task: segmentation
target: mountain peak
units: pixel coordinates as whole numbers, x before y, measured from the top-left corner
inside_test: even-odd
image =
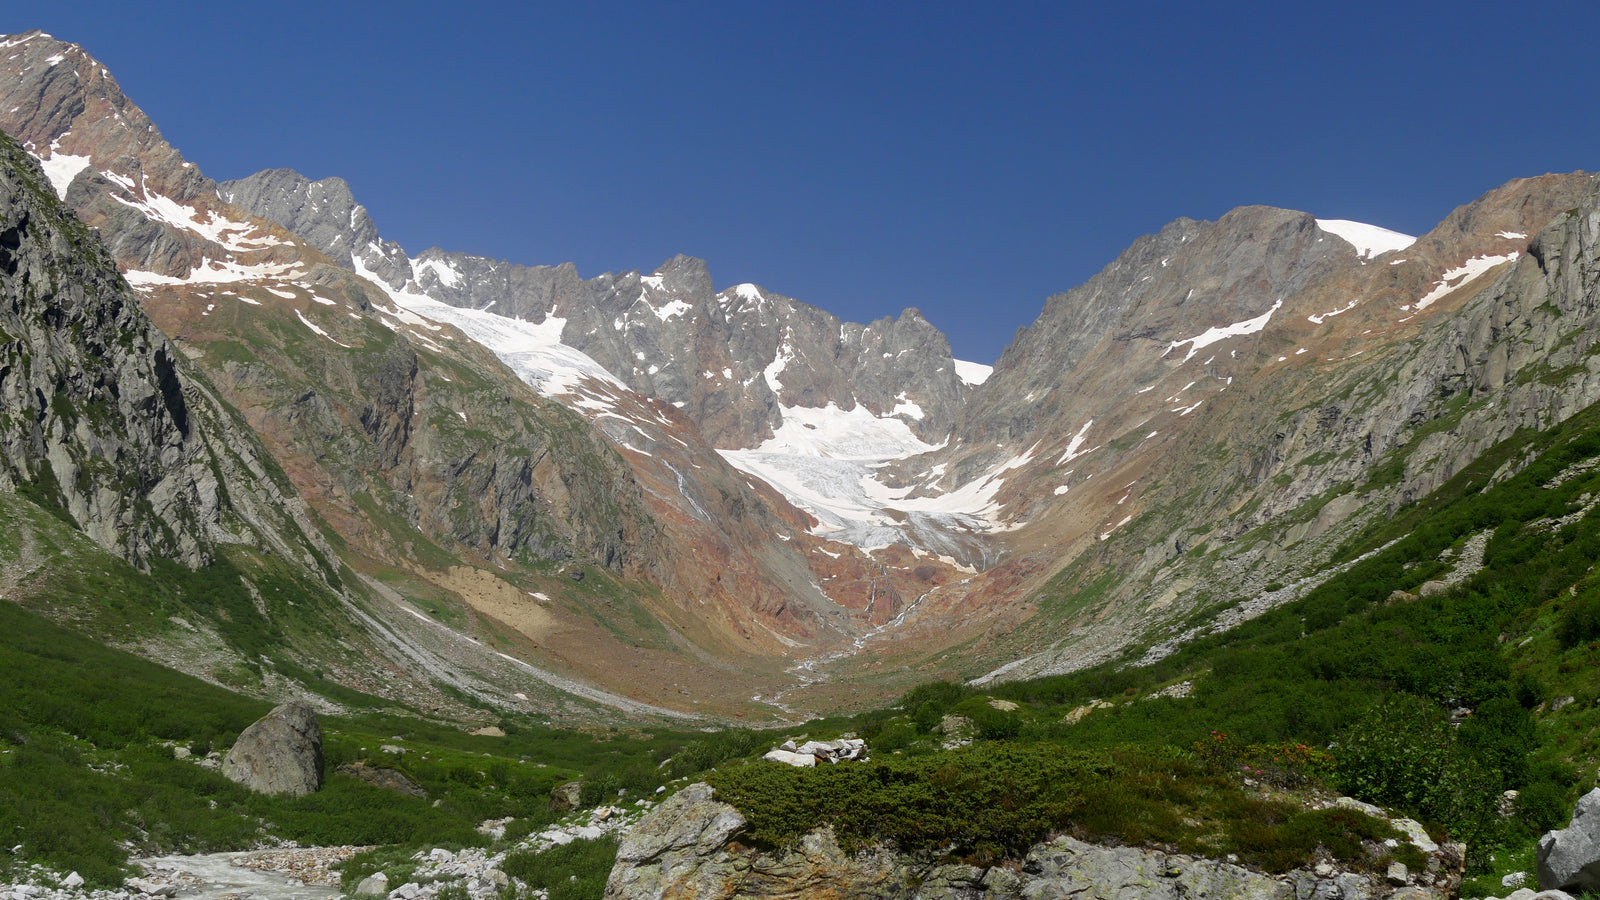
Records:
[[[663,278],[663,285],[670,289],[707,297],[714,293],[712,282],[705,261],[699,258],[682,254],[678,254],[658,267],[653,274]]]

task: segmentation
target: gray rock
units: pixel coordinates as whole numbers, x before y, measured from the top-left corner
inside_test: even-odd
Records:
[[[802,753],[781,749],[775,749],[767,752],[763,757],[764,760],[776,762],[798,767],[814,767],[818,758],[808,753]]]
[[[71,889],[75,889],[84,885],[85,880],[78,872],[73,871],[62,881],[62,885],[66,888]]]
[[[425,799],[428,795],[425,789],[398,770],[386,768],[370,766],[363,762],[342,764],[337,768],[336,772],[354,777],[371,785],[413,797]]]
[[[1522,888],[1508,895],[1504,900],[1576,900],[1570,894],[1560,890],[1551,890],[1535,891],[1529,888]],[[1489,898],[1489,900],[1495,900],[1495,898]]]
[[[1582,890],[1600,887],[1600,787],[1579,798],[1568,828],[1546,833],[1539,841],[1537,853],[1538,883],[1541,889]]]
[[[1408,869],[1403,863],[1397,862],[1392,862],[1387,869],[1385,875],[1390,884],[1398,886],[1403,886],[1410,882],[1410,874]]]
[[[580,808],[582,804],[582,797],[583,781],[570,781],[559,785],[551,790],[549,806],[550,810],[563,811],[574,810]]]
[[[389,890],[388,876],[381,871],[365,877],[357,886],[354,893],[358,896],[364,895],[383,896],[388,894]]]
[[[616,864],[607,882],[606,897],[656,900],[668,896],[698,896],[692,888],[719,879],[721,872],[702,872],[702,864],[721,853],[724,843],[747,824],[745,818],[731,805],[714,800],[712,787],[697,782],[667,799],[628,834],[619,846]]]
[[[244,731],[224,759],[221,772],[227,777],[259,793],[301,796],[320,790],[323,783],[323,763],[321,730],[314,711],[302,702],[292,701],[278,707]]]
[[[1294,896],[1291,886],[1276,879],[1233,865],[1212,860],[1197,860],[1134,848],[1111,848],[1088,844],[1065,836],[1033,848],[1024,862],[1023,871],[1031,876],[1024,897],[1101,896],[1130,900],[1174,900],[1191,897],[1226,897],[1238,900],[1287,900]]]

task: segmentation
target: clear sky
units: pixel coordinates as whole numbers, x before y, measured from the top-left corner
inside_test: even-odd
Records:
[[[96,55],[184,155],[220,181],[274,166],[347,179],[384,234],[414,255],[432,245],[531,264],[575,263],[583,275],[655,267],[678,252],[705,258],[718,289],[748,280],[861,322],[914,306],[949,334],[958,357],[990,363],[1051,295],[1085,281],[1132,241],[1180,215],[1212,220],[1238,204],[1271,204],[1418,234],[1478,195],[1514,177],[1600,167],[1600,9],[1590,0],[1520,4],[1461,2],[1194,3],[1190,2],[680,2],[216,2],[52,0],[11,10],[0,32],[39,27]]]

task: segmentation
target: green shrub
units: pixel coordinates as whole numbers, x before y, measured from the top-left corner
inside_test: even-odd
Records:
[[[1503,789],[1499,774],[1487,768],[1461,744],[1438,706],[1420,698],[1402,694],[1374,707],[1346,735],[1335,750],[1336,774],[1340,788],[1358,799],[1400,809],[1447,829],[1455,839],[1467,841],[1470,851],[1481,855],[1500,838],[1495,802]]]
[[[868,762],[803,769],[761,763],[715,772],[709,780],[721,798],[739,808],[749,820],[749,837],[765,845],[787,845],[820,823],[831,823],[842,846],[853,849],[883,840],[912,851],[954,846],[957,852],[989,860],[1020,851],[1066,821],[1081,802],[1080,784],[1093,763],[1088,756],[1046,745],[979,744],[961,751],[917,758],[881,758]]]
[[[727,729],[688,742],[672,756],[668,769],[671,778],[689,777],[711,769],[729,760],[744,757],[769,748],[773,742],[771,734],[765,734],[746,729]],[[616,787],[622,787],[620,779]]]
[[[1513,805],[1513,814],[1524,832],[1535,836],[1567,825],[1573,811],[1567,799],[1567,792],[1561,785],[1547,781],[1538,781],[1528,785],[1519,792]]]
[[[606,881],[615,862],[619,841],[611,835],[592,841],[575,841],[566,845],[553,847],[541,853],[522,851],[508,855],[501,868],[509,876],[522,880],[531,888],[548,890],[548,900],[600,900],[604,893]]]
[[[1568,603],[1559,616],[1555,629],[1555,634],[1563,650],[1567,650],[1600,637],[1600,590],[1590,589]]]

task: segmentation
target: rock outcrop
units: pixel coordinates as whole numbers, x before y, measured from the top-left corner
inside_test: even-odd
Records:
[[[1238,900],[1446,900],[1459,885],[1462,856],[1460,845],[1432,846],[1430,870],[1424,878],[1413,878],[1400,866],[1382,874],[1342,871],[1328,864],[1275,876],[1220,861],[1133,847],[1106,847],[1062,835],[1033,846],[1019,866],[981,867],[904,854],[882,847],[854,853],[844,852],[828,826],[811,831],[792,847],[758,851],[735,840],[746,821],[734,807],[716,800],[709,785],[696,783],[661,805],[638,824],[622,844],[606,888],[606,900],[650,900],[735,897],[822,900],[869,897],[890,900],[1012,900],[1047,897],[1095,897],[1107,900],[1177,900],[1202,896]]]
[[[315,712],[303,702],[292,701],[277,707],[243,731],[223,761],[222,774],[258,793],[303,796],[319,790],[323,784],[323,758],[321,729]]]
[[[616,865],[607,881],[606,898],[650,898],[710,896],[723,876],[720,869],[706,870],[705,861],[726,856],[723,845],[747,823],[744,817],[732,806],[713,799],[713,789],[707,784],[696,782],[665,801],[633,829],[619,846]]]
[[[8,136],[0,133],[0,490],[15,491],[59,512],[101,545],[142,568],[163,557],[197,568],[212,560],[218,542],[271,543],[285,550],[315,539],[295,527],[285,486],[271,481],[256,441],[195,375],[191,364],[155,326],[127,287],[100,238],[59,202],[42,168]]]
[[[1579,798],[1568,828],[1547,832],[1538,842],[1537,859],[1538,884],[1541,889],[1557,889],[1569,891],[1585,891],[1600,888],[1600,787]]]

